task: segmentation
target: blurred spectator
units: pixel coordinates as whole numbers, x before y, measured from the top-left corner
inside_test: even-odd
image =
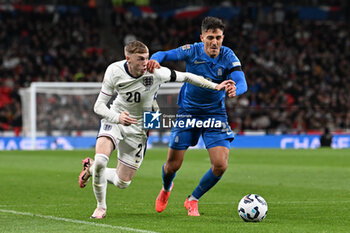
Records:
[[[325,128],[323,133],[320,139],[320,140],[321,147],[330,147],[332,142],[332,135],[329,130],[328,128]]]

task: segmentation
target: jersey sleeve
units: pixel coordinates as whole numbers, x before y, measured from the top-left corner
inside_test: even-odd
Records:
[[[246,92],[248,89],[247,83],[243,71],[233,71],[230,76],[233,81],[235,81],[236,85],[236,96],[240,95]]]
[[[167,51],[161,51],[157,52],[151,56],[150,60],[151,59],[158,61],[160,63],[162,63],[164,61],[173,61],[186,60],[192,54],[194,49],[193,45],[187,44],[188,45],[184,45],[178,48]]]
[[[226,62],[228,63],[226,67],[227,71],[229,74],[233,72],[234,71],[241,71],[241,63],[237,56],[236,56],[232,50],[228,50],[226,57],[227,61]]]
[[[104,79],[102,85],[101,90],[96,101],[94,105],[94,112],[107,120],[112,123],[119,123],[119,114],[116,112],[107,107],[107,105],[112,96],[114,92],[114,86],[113,81],[116,77],[116,73],[113,68],[112,66],[109,66],[106,71],[104,77]]]
[[[206,88],[214,90],[216,89],[217,84],[206,79],[202,76],[197,75],[189,72],[183,72],[175,71],[176,75],[176,82],[186,82],[194,85],[199,87]]]
[[[102,93],[108,96],[112,96],[114,93],[114,86],[115,86],[113,82],[113,78],[116,74],[116,72],[112,66],[110,64],[106,70],[102,84],[101,93]]]
[[[236,84],[236,94],[237,96],[242,94],[246,92],[248,89],[248,88],[244,73],[242,70],[241,63],[237,57],[232,50],[228,50],[227,59],[227,63],[228,61],[227,67],[228,79],[232,79]]]
[[[211,89],[215,90],[215,88],[217,84],[210,81],[201,76],[191,73],[187,72],[183,72],[171,70],[165,67],[161,67],[160,69],[155,69],[154,74],[157,78],[161,80],[162,83],[169,82],[187,82],[200,87],[205,88]]]
[[[156,69],[154,70],[154,74],[157,79],[160,80],[161,83],[165,83],[171,81],[172,81],[172,77],[171,79],[172,74],[171,70],[165,67],[160,67],[162,68]]]
[[[174,50],[164,51],[159,51],[155,53],[151,56],[150,60],[155,60],[159,63],[162,63],[164,61],[175,61],[179,60],[177,54],[176,49],[172,49]]]
[[[193,44],[187,44],[185,45],[184,45],[175,49],[178,55],[179,60],[186,60],[193,55],[195,49]]]

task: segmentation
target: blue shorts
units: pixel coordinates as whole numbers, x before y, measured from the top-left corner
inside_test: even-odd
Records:
[[[176,150],[186,150],[190,146],[195,146],[198,142],[201,135],[207,149],[218,146],[224,146],[229,149],[231,148],[230,144],[234,138],[234,135],[229,125],[228,125],[226,116],[192,116],[188,114],[182,112],[180,116],[178,116],[173,127],[171,131],[169,148]]]

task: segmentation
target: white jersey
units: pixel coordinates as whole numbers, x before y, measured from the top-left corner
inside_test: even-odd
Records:
[[[163,67],[154,70],[154,73],[147,72],[143,75],[137,78],[130,75],[128,71],[126,60],[123,60],[109,65],[105,73],[101,91],[94,107],[95,112],[105,118],[112,123],[119,123],[119,114],[124,111],[128,111],[130,113],[130,117],[137,119],[141,123],[144,111],[148,111],[152,110],[152,104],[156,94],[161,84],[169,81],[186,82],[205,88],[216,89],[217,84],[209,81],[200,76],[191,73],[185,72],[171,71],[167,68]],[[107,108],[106,104],[114,93],[117,91],[118,95],[109,109]]]
[[[120,113],[127,110],[130,114],[130,117],[137,119],[138,121],[142,121],[144,111],[152,111],[152,104],[156,94],[161,84],[170,81],[171,77],[170,76],[171,73],[169,69],[163,67],[159,69],[155,69],[154,73],[147,72],[140,77],[136,78],[132,77],[128,72],[126,66],[126,60],[113,63],[107,68],[104,79],[101,91],[102,93],[110,96],[117,92],[118,96],[113,102],[110,108],[115,112]]]

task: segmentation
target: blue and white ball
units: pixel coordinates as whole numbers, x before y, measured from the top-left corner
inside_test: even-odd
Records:
[[[244,221],[249,222],[259,222],[263,220],[266,216],[267,215],[268,207],[266,202],[263,197],[260,196],[256,194],[249,194],[245,196],[244,196],[239,203],[238,207],[238,211],[239,215]]]

